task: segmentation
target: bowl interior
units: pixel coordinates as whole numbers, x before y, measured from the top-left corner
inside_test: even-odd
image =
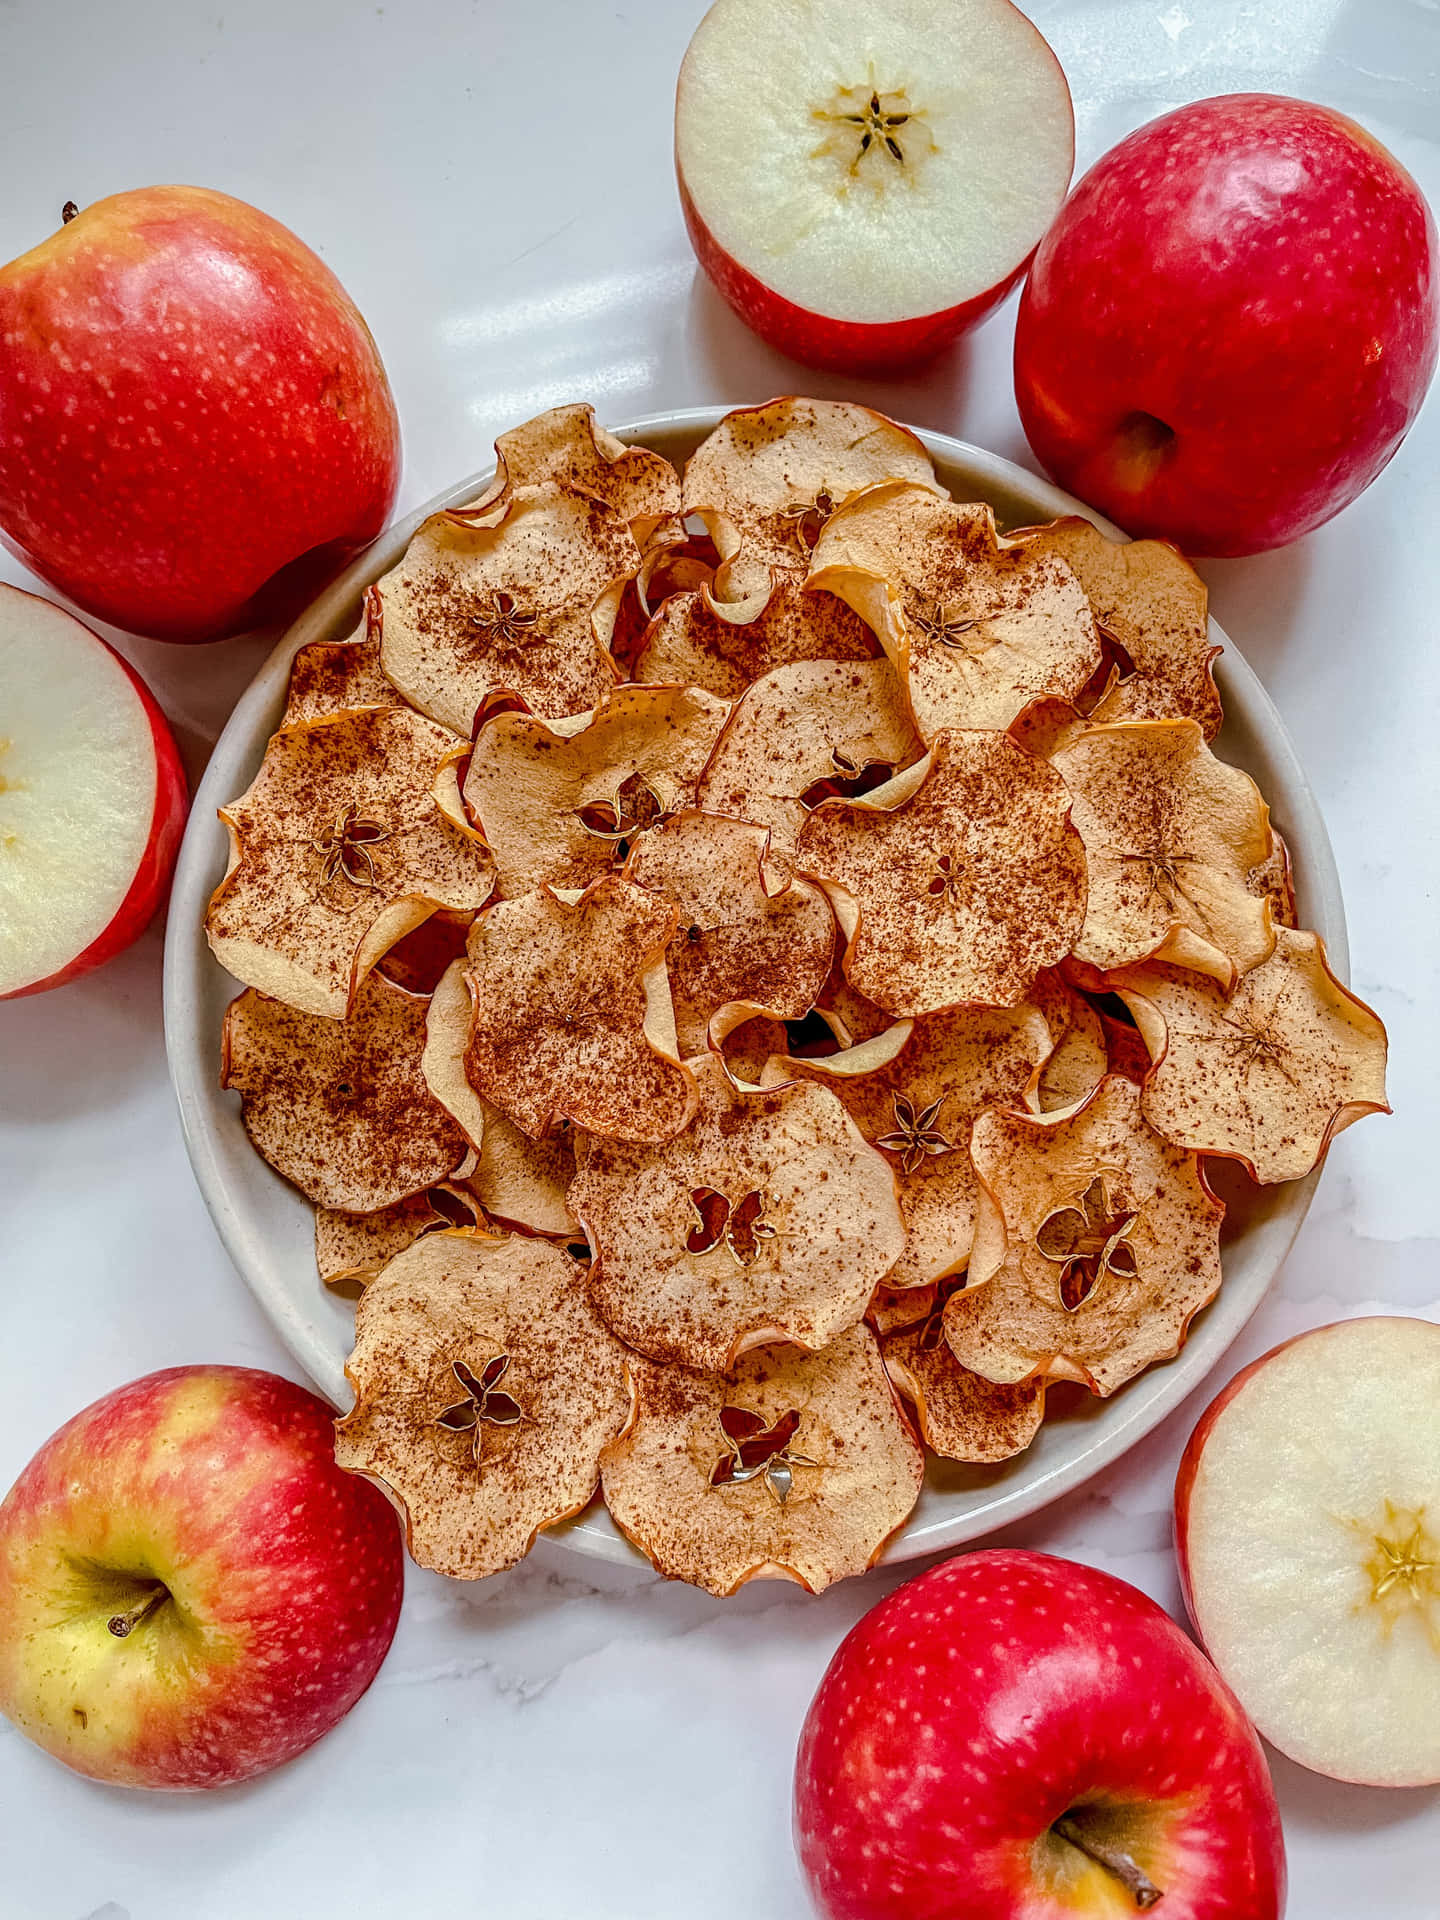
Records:
[[[426,514],[473,498],[490,475],[474,475],[389,530],[308,609],[277,647],[238,704],[199,785],[176,872],[165,945],[165,1017],[168,1052],[186,1143],[199,1185],[227,1250],[297,1361],[337,1407],[351,1403],[343,1365],[351,1344],[353,1306],[324,1289],[314,1263],[312,1209],[251,1148],[240,1123],[238,1099],[217,1087],[223,1011],[239,987],[211,958],[202,928],[206,902],[225,871],[227,839],[215,809],[247,787],[283,709],[291,658],[301,645],[351,634],[359,620],[363,590],[396,562]],[[967,1542],[1070,1491],[1141,1438],[1199,1383],[1254,1312],[1299,1230],[1318,1178],[1264,1190],[1222,1172],[1219,1184],[1232,1203],[1223,1253],[1225,1283],[1217,1300],[1197,1318],[1181,1355],[1141,1376],[1106,1402],[1067,1387],[1029,1450],[1001,1467],[975,1468],[932,1461],[920,1502],[885,1556],[901,1560]],[[1324,936],[1336,972],[1347,975],[1348,957],[1338,877],[1324,824],[1280,715],[1243,657],[1212,621],[1212,640],[1225,648],[1215,668],[1228,716],[1216,750],[1256,778],[1292,851],[1300,918]],[[1056,488],[996,456],[945,436],[921,432],[942,480],[957,498],[989,500],[1004,527],[1081,511],[1117,538],[1118,531]],[[726,410],[711,408],[653,416],[614,430],[682,462]],[[554,1533],[580,1551],[617,1559],[639,1558],[598,1505]]]

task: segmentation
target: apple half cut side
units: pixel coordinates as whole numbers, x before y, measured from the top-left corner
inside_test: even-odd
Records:
[[[676,97],[676,170],[684,218],[699,262],[723,296],[753,331],[796,360],[845,372],[894,370],[932,356],[993,308],[1015,282],[1064,201],[1075,157],[1073,110],[1063,71],[1041,34],[1008,0],[885,0],[860,8],[850,0],[717,0],[696,30],[681,67]]]
[[[1440,1783],[1440,1325],[1408,1317],[1368,1317],[1312,1330],[1271,1351],[1236,1376],[1203,1414],[1182,1458],[1176,1485],[1176,1546],[1187,1607],[1208,1652],[1265,1738],[1299,1764],[1337,1780],[1376,1786],[1414,1786]]]
[[[0,750],[0,1000],[58,987],[109,960],[140,936],[164,898],[179,847],[188,806],[187,781],[172,734],[154,698],[128,663],[99,636],[53,603],[0,583],[0,682],[5,694]]]

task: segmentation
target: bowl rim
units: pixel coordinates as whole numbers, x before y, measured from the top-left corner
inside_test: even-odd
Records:
[[[168,1063],[190,1166],[225,1250],[294,1360],[336,1407],[351,1401],[342,1365],[301,1311],[267,1242],[262,1207],[240,1205],[222,1166],[217,1125],[222,1095],[203,1019],[205,969],[221,972],[204,939],[204,908],[224,868],[227,838],[215,810],[247,784],[284,697],[291,661],[301,646],[354,631],[364,589],[398,561],[416,530],[431,514],[476,498],[495,474],[493,462],[392,524],[307,607],[277,643],[233,708],[195,791],[172,886],[164,953],[164,1020]],[[1032,1514],[1081,1485],[1126,1453],[1205,1380],[1259,1306],[1301,1229],[1324,1164],[1303,1180],[1274,1189],[1260,1228],[1259,1276],[1223,1289],[1196,1321],[1178,1356],[1153,1367],[1103,1404],[1105,1431],[1078,1435],[1075,1449],[1006,1486],[994,1479],[982,1501],[917,1519],[919,1508],[887,1543],[880,1561],[896,1562],[958,1547]],[[1284,720],[1243,654],[1211,619],[1211,640],[1225,650],[1215,664],[1230,724],[1238,722],[1268,760],[1265,793],[1294,851],[1302,923],[1322,933],[1334,972],[1348,980],[1348,945],[1340,883],[1328,832]],[[1020,525],[1078,513],[1115,540],[1127,538],[1118,527],[1074,497],[999,455],[943,433],[910,427],[940,467],[963,470],[971,493],[992,503],[1002,524]],[[699,440],[735,408],[717,405],[649,413],[611,429],[621,440],[639,445]],[[589,1555],[632,1565],[646,1563],[597,1503],[548,1532],[548,1538]]]

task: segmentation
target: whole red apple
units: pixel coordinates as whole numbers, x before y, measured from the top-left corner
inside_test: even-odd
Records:
[[[5,731],[0,747],[0,1001],[58,987],[113,958],[142,933],[166,895],[188,809],[187,781],[175,742],[158,704],[131,665],[89,628],[49,601],[0,582],[0,683],[5,689]]]
[[[1417,414],[1436,366],[1440,264],[1435,223],[1415,181],[1366,130],[1330,108],[1253,93],[1205,100],[1160,117],[1124,140],[1086,173],[1038,250],[1019,308],[1015,345],[1016,397],[1030,445],[1052,476],[1135,534],[1165,536],[1195,555],[1238,555],[1282,545],[1323,524],[1364,490],[1392,457]]]
[[[73,1769],[103,1781],[150,1788],[199,1789],[247,1779],[297,1755],[336,1724],[370,1685],[393,1638],[402,1594],[403,1557],[397,1516],[380,1490],[334,1465],[332,1412],[307,1390],[269,1373],[229,1366],[190,1366],[149,1374],[95,1402],[58,1431],[30,1462],[0,1507],[0,1709],[32,1740]]]
[[[1278,1920],[1284,1905],[1284,1853],[1277,1808],[1259,1740],[1214,1669],[1164,1611],[1133,1587],[1100,1571],[1031,1552],[998,1549],[956,1558],[897,1589],[853,1629],[832,1660],[805,1722],[797,1761],[795,1823],[801,1861],[820,1912],[830,1920],[1101,1920],[1153,1907],[1168,1920]]]
[[[167,640],[209,640],[282,615],[384,527],[399,480],[398,419],[379,352],[358,311],[330,269],[285,227],[237,198],[193,187],[163,186],[114,195],[92,205],[0,272],[0,537],[25,563],[90,613],[128,630]]]

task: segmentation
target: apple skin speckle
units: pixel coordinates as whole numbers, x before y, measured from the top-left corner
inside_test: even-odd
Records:
[[[827,1920],[1044,1920],[1054,1915],[1107,1910],[1103,1871],[1047,1830],[1068,1809],[1102,1804],[1163,1894],[1167,1920],[1278,1920],[1284,1909],[1285,1863],[1278,1811],[1259,1741],[1232,1695],[1190,1639],[1153,1600],[1109,1574],[1036,1553],[999,1549],[958,1557],[908,1583],[875,1608],[840,1645],[809,1711],[797,1759],[794,1812],[797,1848],[818,1912]]]

